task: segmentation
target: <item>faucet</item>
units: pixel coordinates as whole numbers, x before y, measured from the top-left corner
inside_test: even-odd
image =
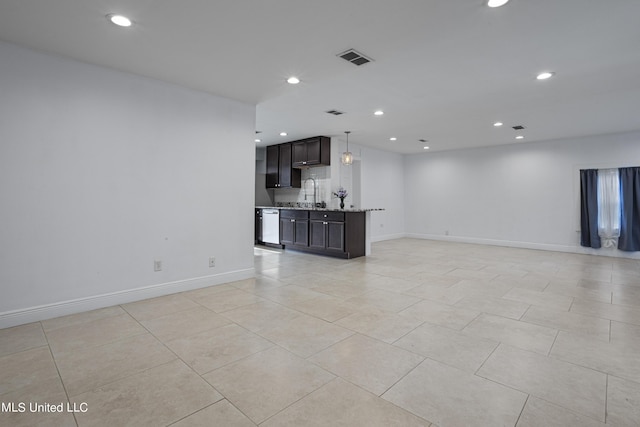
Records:
[[[305,179],[304,183],[305,197],[305,202],[307,199],[307,189],[306,182],[309,180],[311,180],[313,184],[313,207],[315,210],[317,201],[316,198],[316,182],[314,178],[310,177],[306,179]]]

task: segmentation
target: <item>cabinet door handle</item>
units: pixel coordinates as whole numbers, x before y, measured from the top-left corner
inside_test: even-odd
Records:
[[[291,219],[290,222],[295,222],[295,219]]]
[[[323,222],[324,225],[328,225],[328,222]]]

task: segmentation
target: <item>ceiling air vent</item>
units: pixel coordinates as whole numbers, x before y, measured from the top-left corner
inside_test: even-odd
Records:
[[[362,54],[358,52],[353,49],[350,49],[337,55],[338,56],[358,66],[365,64],[372,61],[372,59],[368,58]]]
[[[326,113],[338,116],[344,114],[344,112],[337,110],[327,110]]]
[[[525,127],[521,125],[519,125],[511,127],[515,130],[521,130],[525,129]]]

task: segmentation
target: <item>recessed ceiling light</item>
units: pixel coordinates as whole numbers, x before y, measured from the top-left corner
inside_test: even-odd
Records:
[[[123,27],[129,27],[132,25],[132,21],[128,18],[122,15],[116,14],[109,14],[111,15],[107,15],[107,18],[114,24]]]
[[[525,136],[520,135],[519,135],[514,138],[520,140],[525,138],[523,137]]]
[[[556,74],[553,72],[543,72],[539,74],[538,74],[536,78],[539,80],[545,80],[550,78],[554,76]]]
[[[488,7],[492,7],[493,8],[502,6],[506,4],[510,0],[488,0],[487,5]]]
[[[374,112],[374,115],[379,116],[384,115],[384,112],[382,110],[378,110]]]
[[[391,136],[390,141],[395,141],[398,139],[396,137],[392,137]]]
[[[295,77],[296,76],[292,76],[287,79],[287,83],[294,85],[300,83],[300,82],[299,78]]]
[[[280,132],[280,136],[287,136],[287,132]]]
[[[428,146],[424,146],[423,148],[424,150],[428,150],[431,148]]]
[[[503,123],[501,122],[496,122],[492,125],[495,127],[498,127],[503,126]]]
[[[261,142],[261,139],[256,139],[253,141],[257,143]]]

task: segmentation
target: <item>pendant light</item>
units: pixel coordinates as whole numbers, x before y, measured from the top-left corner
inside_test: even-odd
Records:
[[[342,155],[341,160],[344,165],[351,165],[353,162],[353,156],[351,152],[349,150],[348,144],[350,131],[345,131],[346,137],[346,151],[342,153]]]

